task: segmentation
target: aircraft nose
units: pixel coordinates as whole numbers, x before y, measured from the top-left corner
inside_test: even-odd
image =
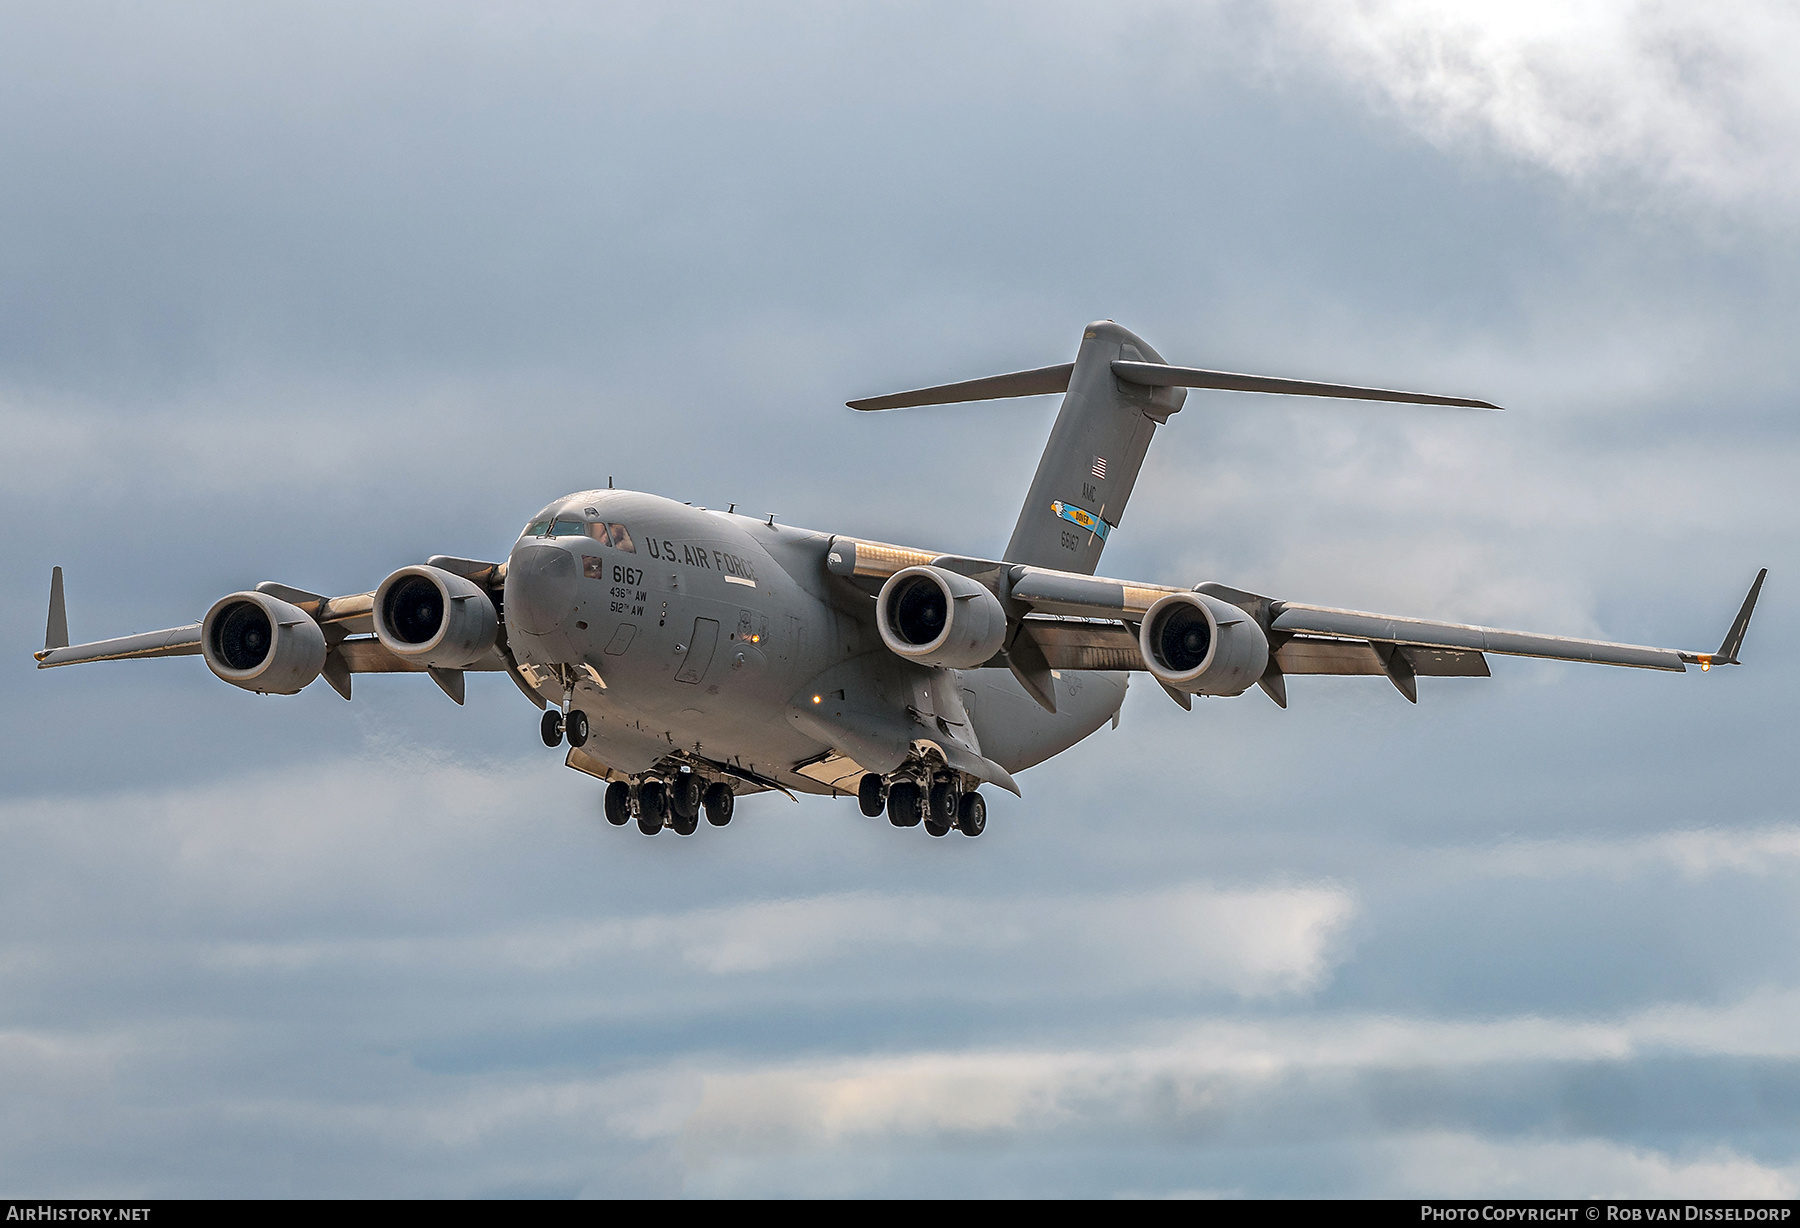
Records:
[[[576,560],[569,551],[554,545],[526,545],[518,548],[511,554],[505,582],[505,615],[508,623],[527,633],[541,635],[555,631],[573,612],[576,601]]]

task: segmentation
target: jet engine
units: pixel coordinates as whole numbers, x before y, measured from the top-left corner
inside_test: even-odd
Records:
[[[989,588],[961,574],[930,566],[911,566],[898,571],[885,582],[877,598],[877,625],[885,645],[896,654],[920,664],[956,668],[975,668],[993,657],[1004,643],[1007,621],[1004,609]]]
[[[219,678],[243,689],[270,694],[296,694],[321,674],[328,650],[322,628],[302,609],[261,592],[247,591],[224,596],[211,607],[202,624],[201,647],[206,664]]]
[[[1269,660],[1269,644],[1261,628],[1245,611],[1219,599],[1195,591],[1167,594],[1149,607],[1139,632],[1140,647],[1149,672],[1167,687],[1190,694],[1236,696],[1262,677]]]
[[[419,565],[402,568],[384,579],[373,597],[373,626],[380,643],[400,658],[442,669],[463,669],[473,664],[493,649],[499,621],[493,602],[483,589],[467,579],[435,567]]]

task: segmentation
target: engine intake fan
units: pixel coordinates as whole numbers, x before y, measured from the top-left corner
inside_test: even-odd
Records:
[[[261,592],[247,591],[227,595],[213,605],[202,622],[201,647],[206,664],[219,678],[243,689],[269,694],[296,694],[322,674],[328,648],[320,626],[300,608]]]
[[[1236,696],[1258,681],[1268,666],[1269,644],[1261,628],[1244,610],[1212,596],[1195,592],[1170,593],[1149,606],[1139,632],[1140,648],[1150,674],[1172,689],[1192,694]]]
[[[911,566],[894,573],[884,584],[877,598],[877,626],[885,645],[899,656],[925,665],[972,669],[991,659],[1004,644],[1007,621],[1005,611],[993,593],[979,582],[946,569],[929,566]]]
[[[429,565],[414,565],[394,572],[377,588],[373,600],[374,632],[383,646],[401,658],[439,669],[462,669],[474,664],[494,648],[499,620],[493,602],[482,588],[462,577]]]

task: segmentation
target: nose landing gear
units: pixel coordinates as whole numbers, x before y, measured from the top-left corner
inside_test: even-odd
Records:
[[[555,747],[561,743],[564,732],[564,722],[561,712],[552,708],[544,713],[541,723],[541,734],[544,744],[548,747]]]

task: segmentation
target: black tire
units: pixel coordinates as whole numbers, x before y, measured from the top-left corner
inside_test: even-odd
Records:
[[[867,817],[879,817],[883,812],[886,800],[887,792],[885,783],[880,775],[873,773],[863,775],[859,783],[858,794],[859,806],[862,814]]]
[[[647,835],[656,835],[662,830],[668,817],[668,796],[664,785],[658,781],[648,781],[638,787],[638,808],[637,823],[640,831]]]
[[[670,810],[676,821],[697,823],[702,803],[703,781],[694,773],[683,773],[677,775],[668,787]]]
[[[900,782],[890,786],[887,801],[887,812],[890,823],[897,827],[910,827],[919,825],[922,817],[920,790],[917,785],[910,782]]]
[[[960,803],[956,826],[964,835],[972,838],[981,835],[985,828],[985,801],[978,792],[970,792],[964,795]]]
[[[951,825],[940,821],[934,817],[924,819],[924,826],[928,835],[935,837],[942,837],[948,834]]]
[[[929,811],[928,818],[939,825],[947,832],[957,817],[960,792],[956,784],[950,781],[940,781],[931,787],[929,795]]]
[[[733,814],[735,798],[730,786],[722,782],[716,782],[704,792],[703,803],[708,822],[715,826],[723,827],[729,823]]]
[[[540,729],[544,744],[548,747],[555,747],[561,743],[563,736],[563,719],[559,710],[552,709],[545,712],[541,722]]]
[[[576,708],[570,711],[564,723],[566,736],[570,746],[577,748],[582,747],[588,739],[589,731],[589,723],[585,712]]]
[[[614,781],[607,786],[604,797],[604,813],[607,821],[614,826],[622,826],[630,821],[630,786],[622,781]]]

